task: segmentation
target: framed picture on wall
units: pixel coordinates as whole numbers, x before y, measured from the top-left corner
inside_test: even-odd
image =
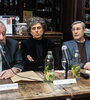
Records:
[[[23,11],[23,23],[25,23],[29,18],[33,16],[33,11]]]

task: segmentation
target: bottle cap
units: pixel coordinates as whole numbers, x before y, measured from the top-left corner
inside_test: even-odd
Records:
[[[79,52],[79,50],[75,50],[75,52]]]
[[[49,54],[52,54],[52,51],[48,51]]]

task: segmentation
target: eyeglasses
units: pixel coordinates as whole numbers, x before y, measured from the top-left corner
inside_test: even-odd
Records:
[[[72,28],[71,31],[75,31],[75,30],[79,31],[83,28],[81,28],[77,27],[79,28],[74,29],[76,28]]]

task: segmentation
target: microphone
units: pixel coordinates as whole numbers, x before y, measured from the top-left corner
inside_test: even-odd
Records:
[[[69,62],[67,52],[68,49],[66,45],[63,45],[62,48],[62,50],[64,53],[66,60],[68,63],[69,65]]]
[[[80,76],[86,79],[89,79],[89,75],[85,73],[80,72]]]
[[[67,71],[68,73],[68,66],[69,62],[67,53],[67,49],[68,49],[66,45],[63,45],[62,48],[62,50],[64,53],[66,61],[65,72],[65,78],[66,80],[68,76]]]

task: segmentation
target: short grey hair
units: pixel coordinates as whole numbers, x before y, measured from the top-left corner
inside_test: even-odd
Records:
[[[6,32],[6,28],[5,24],[1,21],[0,22],[0,27],[4,27],[5,29],[5,34]]]
[[[83,29],[85,29],[85,23],[81,21],[76,21],[72,23],[71,27],[73,27],[73,25],[77,24],[81,24]]]
[[[30,17],[32,18],[28,19],[27,24],[28,31],[30,34],[31,26],[32,26],[38,23],[40,23],[41,24],[44,31],[45,32],[47,28],[47,27],[46,23],[44,19],[40,17]]]

